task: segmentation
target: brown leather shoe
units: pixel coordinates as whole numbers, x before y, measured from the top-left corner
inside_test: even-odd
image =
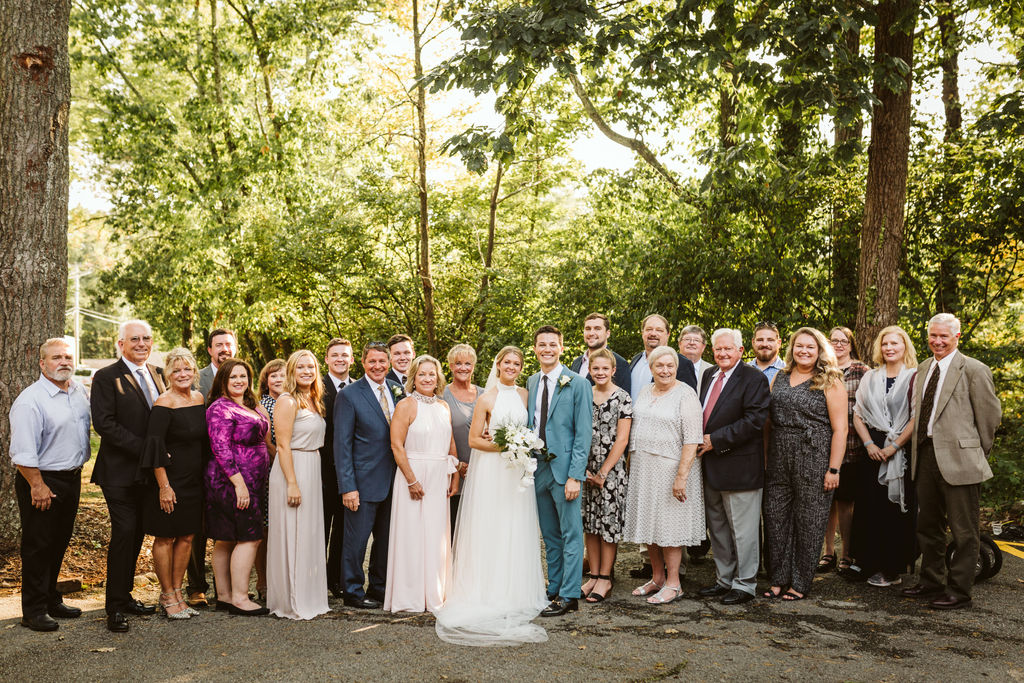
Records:
[[[948,610],[970,608],[972,605],[972,600],[969,598],[960,598],[950,595],[944,595],[944,596],[933,600],[928,604],[932,609]]]
[[[195,592],[188,595],[186,602],[190,607],[208,607],[209,602],[204,592]]]
[[[910,587],[905,588],[900,591],[903,596],[915,598],[931,598],[944,595],[945,593],[943,588],[939,586],[930,586],[918,583]]]

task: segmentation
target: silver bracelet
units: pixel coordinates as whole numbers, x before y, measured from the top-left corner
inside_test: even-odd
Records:
[[[864,447],[868,447],[869,446],[874,445],[874,444],[873,440],[868,440],[863,443]]]
[[[419,483],[417,478],[417,480],[407,485],[410,488],[414,486]]]

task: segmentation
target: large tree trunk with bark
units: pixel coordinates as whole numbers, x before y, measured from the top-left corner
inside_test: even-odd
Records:
[[[47,338],[64,334],[67,279],[68,127],[70,100],[70,80],[68,52],[69,0],[0,0],[0,223],[0,549],[11,550],[21,534],[13,487],[16,473],[9,459],[10,429],[8,418],[11,405],[19,393],[38,377],[38,345]]]
[[[897,322],[899,287],[905,220],[905,207],[910,131],[914,29],[919,6],[915,0],[884,0],[877,5],[878,24],[875,31],[875,76],[874,93],[879,102],[873,109],[872,119],[858,277],[857,332],[862,356],[880,329]],[[892,79],[893,60],[898,60],[903,70],[898,78]]]

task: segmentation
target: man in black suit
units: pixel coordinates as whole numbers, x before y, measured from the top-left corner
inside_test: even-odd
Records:
[[[146,488],[135,481],[152,404],[165,388],[161,370],[147,362],[153,347],[152,329],[145,321],[135,320],[121,324],[117,344],[121,357],[117,362],[98,371],[93,378],[91,398],[92,422],[101,439],[91,481],[100,486],[107,504],[111,525],[111,534],[107,559],[106,600],[107,626],[110,631],[125,632],[130,628],[125,614],[152,614],[156,609],[132,598],[136,563],[143,542],[142,511]]]
[[[327,424],[324,445],[320,450],[321,460],[325,539],[327,551],[327,584],[334,597],[342,598],[342,555],[344,522],[343,509],[337,483],[337,476],[333,454],[334,414],[335,400],[339,392],[354,381],[348,374],[353,360],[353,348],[349,339],[335,338],[329,341],[325,354],[325,365],[328,371],[323,378],[324,393],[323,399]]]
[[[653,376],[646,360],[649,353],[659,346],[669,345],[669,325],[666,319],[658,314],[650,314],[643,320],[641,331],[645,350],[635,355],[631,360],[629,365],[631,374],[630,385],[631,398],[635,402],[642,388],[653,382]],[[677,379],[689,385],[696,393],[697,387],[697,381],[693,363],[678,353],[678,360]]]
[[[572,361],[571,370],[588,379],[593,386],[594,382],[589,373],[589,355],[597,350],[607,348],[607,344],[610,333],[610,323],[608,317],[600,313],[595,312],[588,315],[584,322],[583,338],[588,350]],[[627,361],[620,355],[609,349],[615,359],[615,369],[612,383],[630,393],[630,370]]]
[[[723,604],[732,605],[744,603],[754,597],[759,559],[759,528],[764,472],[763,428],[769,416],[770,396],[768,381],[760,370],[741,362],[743,354],[742,335],[737,329],[717,329],[712,336],[713,353],[717,367],[708,368],[704,374],[700,399],[703,407],[704,438],[698,451],[703,467],[705,509],[717,574],[716,583],[697,592],[702,597],[720,597]]]
[[[396,382],[404,388],[408,377],[408,370],[415,355],[414,343],[410,337],[404,334],[395,334],[386,342],[391,361],[391,368],[387,375],[387,379]]]

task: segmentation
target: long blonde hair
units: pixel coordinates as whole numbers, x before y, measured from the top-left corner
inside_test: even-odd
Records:
[[[876,366],[881,367],[885,365],[881,350],[881,345],[884,337],[890,334],[897,334],[902,340],[905,345],[905,350],[903,360],[905,367],[912,369],[918,366],[915,348],[908,334],[899,325],[892,325],[881,330],[873,341],[872,350],[872,359]]]
[[[818,349],[818,357],[815,363],[810,386],[812,390],[825,390],[834,384],[843,382],[843,373],[838,367],[838,363],[833,349],[823,333],[813,327],[802,327],[791,334],[787,343],[784,372],[789,375],[796,365],[793,359],[793,346],[796,339],[802,335],[808,335],[815,339]]]
[[[310,350],[300,349],[290,355],[285,365],[286,375],[283,390],[298,400],[301,408],[300,396],[307,396],[320,416],[324,416],[323,396],[324,390],[318,359]],[[309,357],[314,364],[315,370],[314,380],[307,391],[298,387],[296,380],[296,371],[297,363],[303,357]]]

